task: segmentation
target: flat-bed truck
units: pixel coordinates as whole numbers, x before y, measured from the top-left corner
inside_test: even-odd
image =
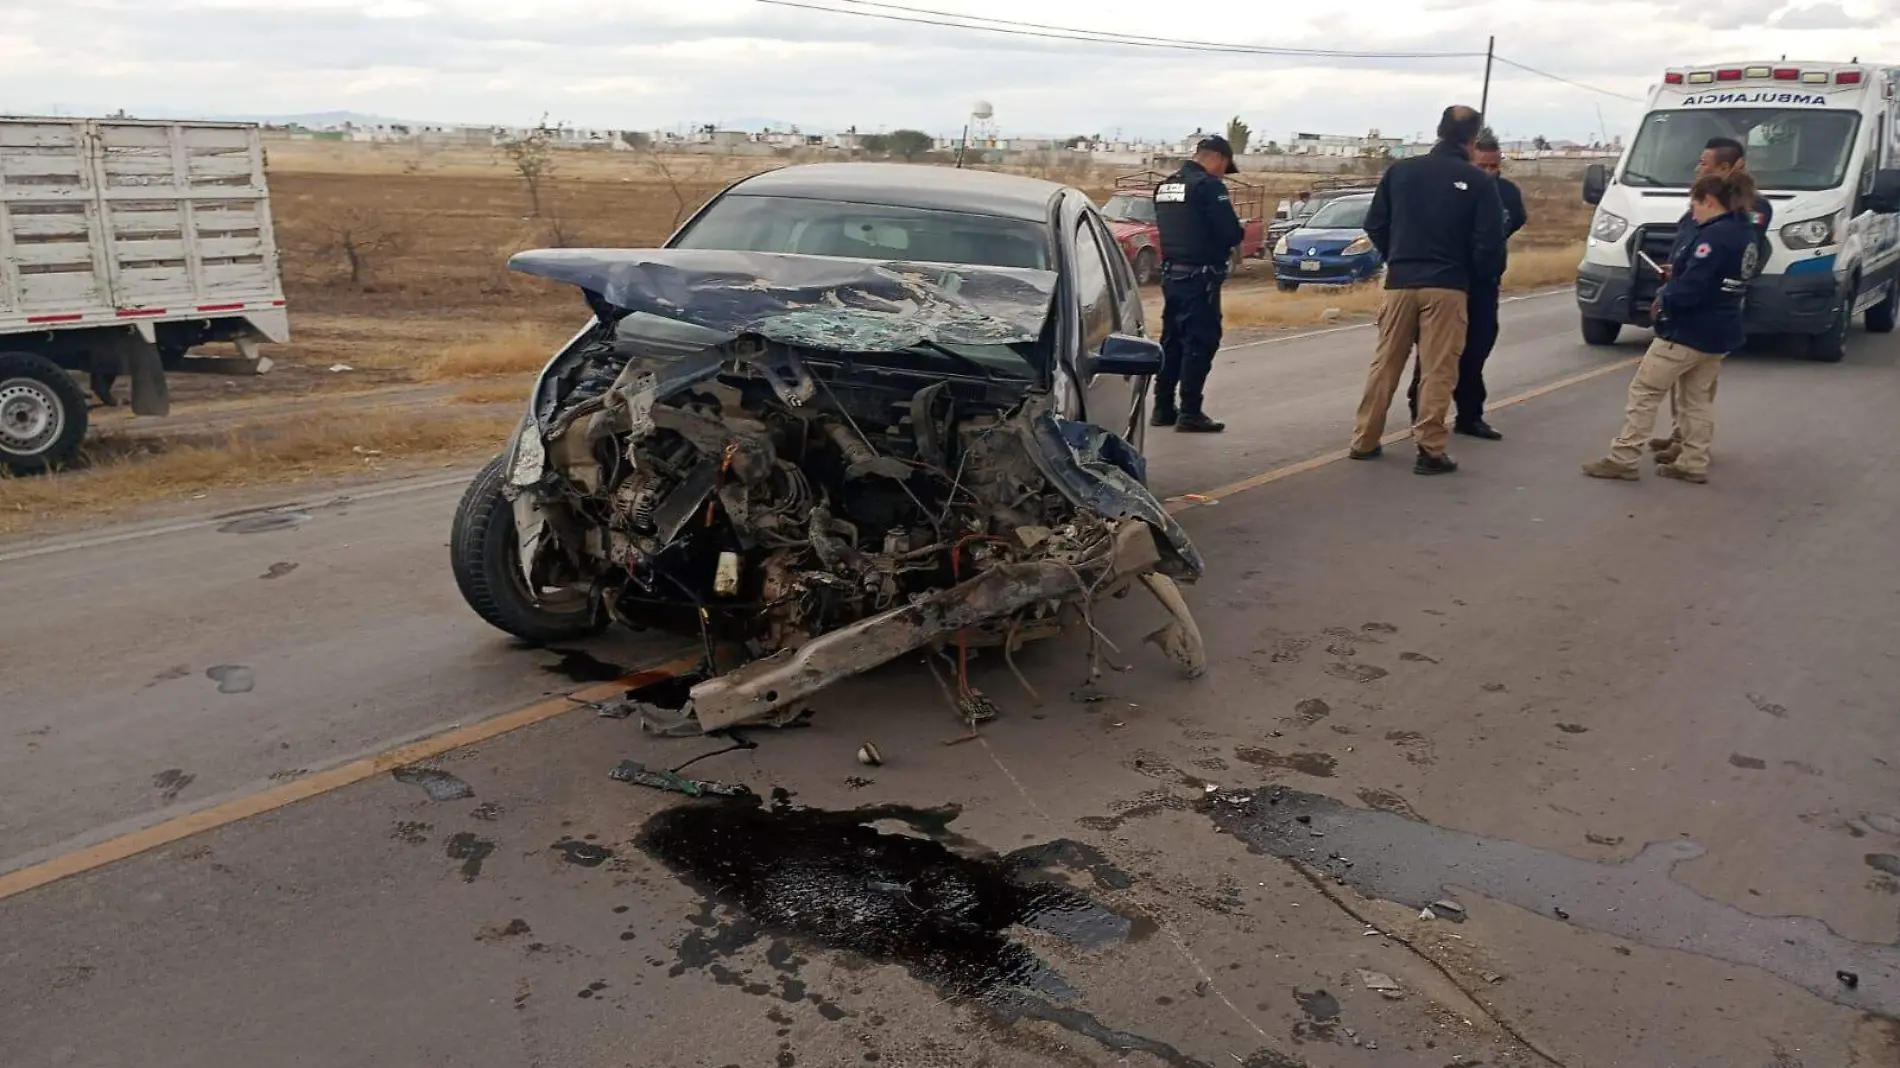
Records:
[[[254,124],[59,118],[0,118],[0,464],[18,474],[38,473],[70,461],[78,451],[89,421],[86,394],[71,372],[87,373],[102,402],[110,403],[113,378],[128,377],[132,412],[143,417],[169,414],[168,373],[260,374],[271,367],[257,345],[290,340],[259,129]],[[234,343],[234,357],[194,356],[194,347],[213,342]]]

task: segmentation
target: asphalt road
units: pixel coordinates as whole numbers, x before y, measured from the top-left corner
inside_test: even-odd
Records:
[[[678,651],[668,638],[619,634],[567,651],[515,649],[461,606],[444,562],[459,477],[310,497],[289,513],[184,520],[0,547],[0,933],[0,1043],[7,1065],[972,1065],[976,1064],[1846,1066],[1900,1065],[1900,732],[1892,645],[1899,448],[1886,429],[1900,343],[1859,335],[1837,367],[1743,354],[1724,371],[1713,483],[1591,483],[1576,473],[1616,429],[1635,339],[1613,354],[1581,346],[1567,295],[1511,303],[1490,380],[1505,443],[1454,441],[1465,470],[1448,479],[1414,478],[1401,445],[1382,463],[1302,463],[1343,447],[1372,335],[1355,327],[1228,350],[1214,376],[1224,438],[1153,436],[1157,488],[1170,495],[1247,485],[1181,516],[1211,565],[1190,597],[1211,647],[1207,678],[1180,681],[1142,641],[1159,611],[1138,597],[1106,607],[1099,621],[1128,666],[1082,702],[1083,643],[1057,642],[1022,657],[1040,706],[995,664],[972,670],[1004,712],[977,744],[943,745],[958,729],[923,669],[901,663],[822,695],[809,729],[750,732],[755,748],[707,756],[690,773],[791,795],[767,810],[708,808],[607,778],[623,757],[665,767],[722,748],[707,739],[660,741],[563,699]],[[432,759],[433,782],[396,779],[368,758],[446,732],[449,741],[496,735]],[[78,873],[25,891],[17,881],[51,863]],[[1024,895],[1024,871],[1073,888]],[[887,762],[868,770],[852,754],[869,738]],[[163,845],[95,867],[125,841]],[[176,820],[196,814],[211,829],[180,838]]]

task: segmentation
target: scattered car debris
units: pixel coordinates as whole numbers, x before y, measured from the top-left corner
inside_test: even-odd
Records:
[[[530,640],[589,632],[609,622],[686,631],[703,642],[742,645],[750,662],[698,682],[666,731],[766,722],[822,688],[916,650],[955,648],[960,715],[973,724],[995,715],[995,705],[969,686],[961,668],[974,647],[1018,648],[1079,621],[1099,644],[1089,605],[1143,584],[1171,617],[1150,639],[1191,678],[1205,672],[1203,639],[1174,580],[1197,580],[1205,565],[1182,529],[1144,485],[1144,458],[1111,430],[1067,417],[1076,356],[1050,339],[1059,281],[1054,272],[699,250],[557,250],[519,253],[512,268],[579,287],[596,318],[548,364],[507,454],[476,479],[458,514],[458,530],[474,530],[479,515],[512,522],[512,546],[457,537],[456,573],[470,604],[492,624]]]
[[[391,777],[401,783],[421,786],[431,801],[442,802],[458,800],[474,796],[474,790],[467,782],[448,772],[428,767],[409,766],[392,769]]]
[[[350,372],[354,370],[352,366],[345,364],[340,363],[329,366],[329,371],[333,373],[339,373]]]
[[[1839,970],[1836,974],[1839,981],[1844,985],[1850,989],[1857,989],[1860,981],[1858,974],[1847,970]]]
[[[1569,913],[1561,907],[1553,906],[1553,913],[1558,919],[1567,921],[1571,918]]]
[[[1466,917],[1466,910],[1459,903],[1448,900],[1440,900],[1432,903],[1428,908],[1438,916],[1456,923],[1462,923]]]
[[[1377,992],[1389,999],[1397,1000],[1404,997],[1404,989],[1391,977],[1382,973],[1361,969],[1356,972],[1362,986],[1371,991]]]
[[[883,765],[882,756],[875,744],[866,740],[858,749],[856,755],[859,762],[867,766],[875,767]]]
[[[754,796],[751,790],[744,785],[689,778],[670,771],[649,769],[639,762],[629,759],[621,762],[609,775],[614,780],[694,797],[713,796],[740,798]]]
[[[1485,982],[1492,985],[1496,985],[1505,981],[1506,977],[1501,974],[1489,971],[1480,971],[1480,976]]]

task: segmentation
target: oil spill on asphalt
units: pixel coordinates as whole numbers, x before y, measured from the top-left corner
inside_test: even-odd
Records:
[[[1627,862],[1599,863],[1509,841],[1449,830],[1391,813],[1356,808],[1323,796],[1275,787],[1222,793],[1200,804],[1217,828],[1236,837],[1255,852],[1294,861],[1348,883],[1364,893],[1416,909],[1427,906],[1455,887],[1547,917],[1557,915],[1576,926],[1655,948],[1681,951],[1767,971],[1833,1002],[1889,1016],[1900,1015],[1900,945],[1857,942],[1837,934],[1821,920],[1803,916],[1757,916],[1704,896],[1673,878],[1675,865],[1704,856],[1704,848],[1686,838],[1653,843]],[[1850,990],[1835,978],[1840,970],[1856,973],[1863,981]]]
[[[410,766],[393,769],[391,775],[397,782],[421,786],[431,801],[442,802],[458,800],[474,796],[474,790],[468,783],[453,774],[434,768]]]
[[[309,521],[311,517],[307,513],[295,512],[271,512],[246,516],[230,520],[216,528],[219,533],[246,535],[264,533],[295,528]]]
[[[568,838],[555,842],[551,848],[561,854],[564,861],[572,865],[589,868],[598,867],[614,856],[613,849],[590,842]]]
[[[452,836],[447,840],[446,851],[447,858],[463,861],[460,872],[465,882],[472,882],[480,875],[484,861],[495,851],[495,843],[467,831]]]
[[[208,678],[218,684],[218,693],[223,694],[241,694],[251,692],[255,687],[255,672],[248,666],[227,664],[210,667],[205,673]]]
[[[1337,1041],[1337,1029],[1341,1014],[1341,1007],[1337,998],[1324,989],[1308,991],[1295,988],[1294,997],[1306,1019],[1296,1023],[1292,1031],[1292,1038],[1296,1043],[1321,1042],[1332,1043]]]
[[[195,781],[195,775],[185,772],[181,769],[168,769],[155,774],[152,781],[153,788],[161,791],[161,803],[168,805],[174,803],[182,792]]]
[[[1122,915],[1050,875],[1050,867],[1069,868],[1109,888],[1131,886],[1133,879],[1088,845],[1061,840],[1001,856],[954,853],[952,844],[974,853],[973,845],[949,829],[961,810],[882,806],[839,812],[735,802],[684,804],[652,815],[635,839],[639,847],[708,897],[707,908],[681,943],[671,975],[697,969],[752,994],[771,995],[773,987],[722,963],[768,933],[802,938],[876,962],[897,964],[950,999],[979,1001],[1004,1023],[1030,1017],[1055,1024],[1115,1051],[1146,1051],[1174,1068],[1207,1068],[1167,1044],[1113,1029],[1084,1011],[1059,1004],[1077,996],[1066,981],[1009,932],[1019,926],[1040,931],[1087,950],[1141,940],[1156,929],[1151,920]],[[793,979],[790,949],[776,944],[767,951],[782,1000],[810,999],[803,983]],[[714,917],[713,901],[737,914],[725,923]],[[878,825],[901,824],[904,833],[884,833]]]
[[[605,662],[583,650],[555,648],[545,650],[562,657],[557,663],[542,665],[542,671],[557,675],[576,683],[594,683],[615,681],[628,675],[629,671],[625,667]]]

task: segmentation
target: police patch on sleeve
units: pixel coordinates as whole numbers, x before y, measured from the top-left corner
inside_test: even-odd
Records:
[[[1759,271],[1761,264],[1761,255],[1758,246],[1752,242],[1743,251],[1741,275],[1743,279],[1748,280],[1753,279]]]
[[[1698,259],[1705,259],[1711,254],[1712,248],[1710,244],[1706,242],[1702,242],[1697,245],[1693,252],[1693,256]]]
[[[1154,199],[1158,202],[1184,202],[1186,198],[1186,184],[1182,182],[1166,182],[1156,188]]]

